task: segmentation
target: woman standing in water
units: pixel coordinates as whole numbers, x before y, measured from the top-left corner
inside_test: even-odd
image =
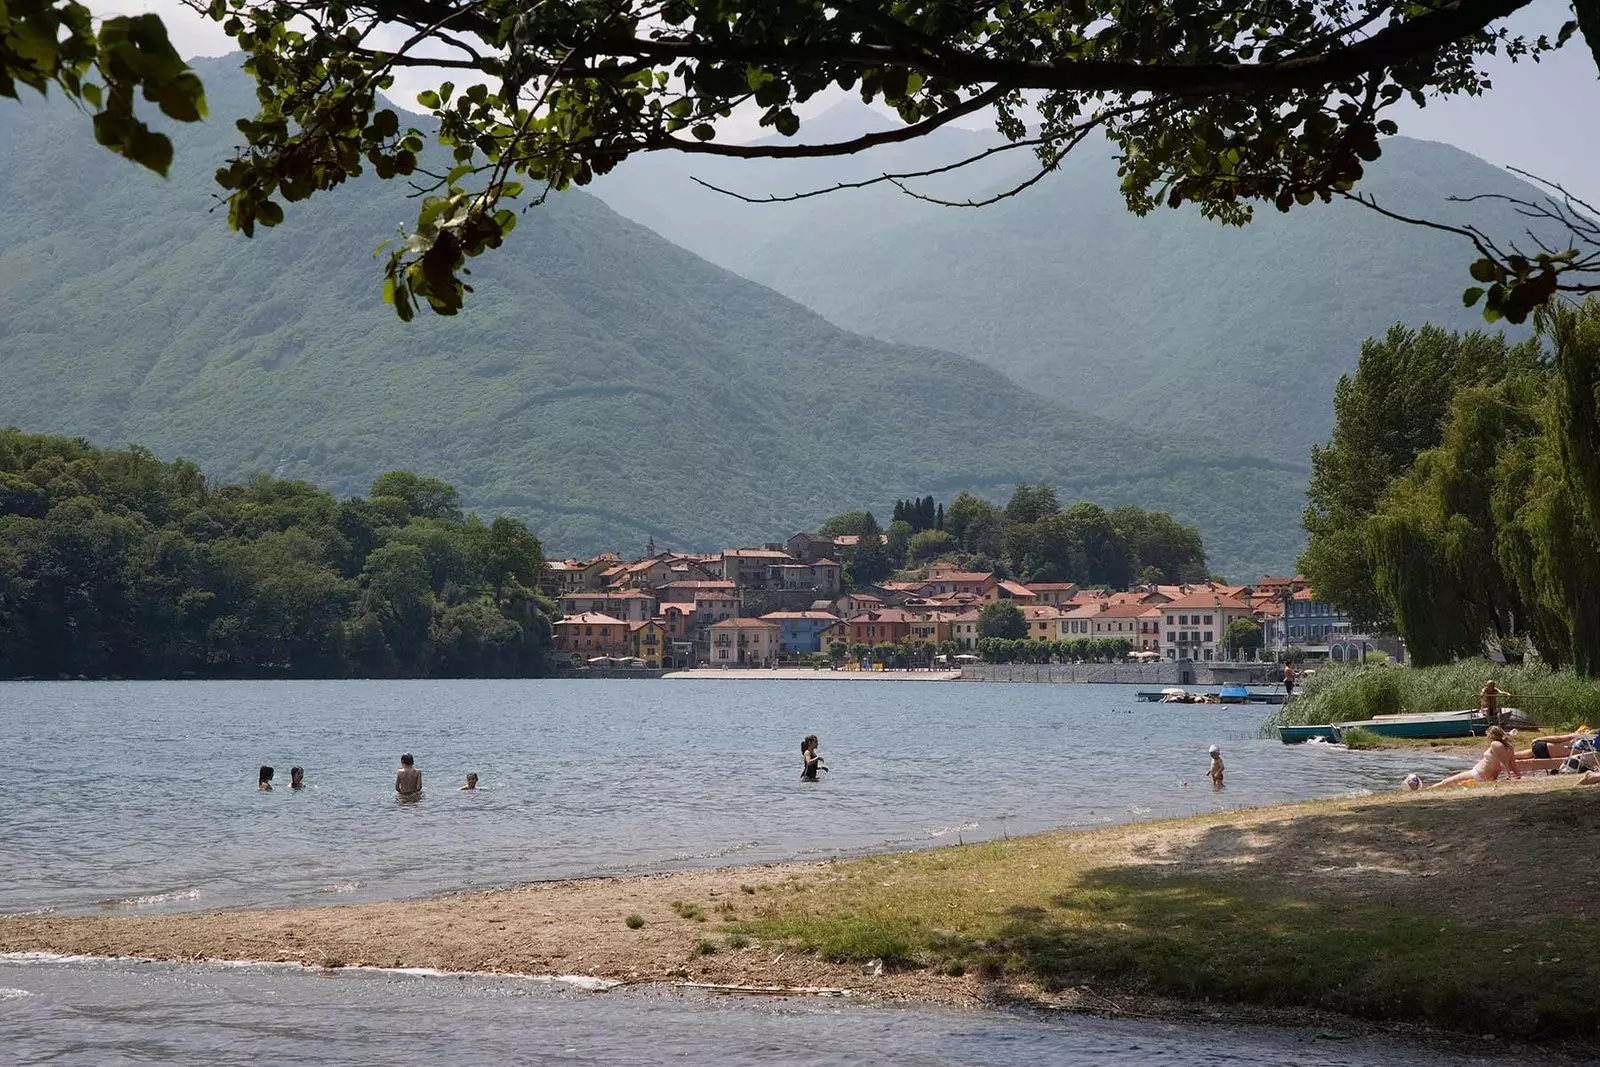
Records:
[[[808,735],[802,742],[801,750],[803,760],[802,781],[818,781],[818,769],[825,771],[828,770],[817,751],[819,742],[816,735]]]
[[[258,791],[271,791],[272,787],[271,783],[274,775],[274,768],[267,765],[262,765],[259,770],[258,781]]]

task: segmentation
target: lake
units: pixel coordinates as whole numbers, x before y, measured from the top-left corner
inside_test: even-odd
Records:
[[[1257,735],[1265,710],[1246,706],[1139,704],[1133,686],[811,681],[529,681],[0,683],[0,748],[7,764],[0,800],[0,913],[111,908],[137,910],[345,902],[563,877],[851,854],[1396,787],[1407,771],[1438,774],[1466,760],[1412,752],[1351,753],[1328,746],[1289,747]],[[415,753],[427,790],[419,803],[397,804],[391,786],[400,752]],[[815,785],[799,783],[799,741],[814,731],[831,770]],[[1223,747],[1227,788],[1214,794],[1205,776],[1210,743]],[[259,763],[276,767],[276,790],[258,794],[254,784]],[[307,790],[287,789],[292,764],[307,768]],[[456,792],[468,770],[482,776],[479,793]]]
[[[586,994],[528,980],[482,977],[429,977],[345,971],[332,978],[274,968],[111,962],[27,962],[0,958],[0,1045],[5,1063],[101,1066],[156,1063],[255,1064],[266,1062],[366,1065],[469,1063],[579,1065],[838,1065],[894,1062],[899,1067],[1210,1067],[1443,1067],[1492,1062],[1387,1040],[1345,1038],[1336,1033],[977,1011],[858,1006],[838,1000],[727,998],[649,989]]]

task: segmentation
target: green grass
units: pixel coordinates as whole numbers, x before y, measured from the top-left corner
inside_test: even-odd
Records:
[[[717,953],[718,947],[715,942],[703,938],[696,941],[693,950],[694,956],[709,956]]]
[[[706,916],[700,905],[681,901],[673,901],[670,906],[681,918],[701,922],[706,922]]]
[[[1346,747],[1353,750],[1364,750],[1380,748],[1384,746],[1384,740],[1380,735],[1362,727],[1353,727],[1342,731],[1341,736]]]
[[[630,914],[624,921],[627,928],[636,930],[643,928],[646,924],[644,918],[638,914]]]
[[[1594,998],[1600,987],[1600,958],[1586,948],[1600,942],[1600,920],[1574,918],[1584,894],[1581,871],[1546,882],[1523,897],[1525,909],[1547,908],[1547,918],[1511,922],[1477,897],[1492,882],[1496,848],[1470,816],[1495,813],[1536,839],[1593,812],[1593,797],[1568,790],[1484,798],[1481,808],[1453,798],[1326,802],[1240,826],[1250,815],[1140,826],[1159,841],[1128,844],[1129,829],[1022,839],[852,862],[812,881],[778,887],[760,916],[739,925],[742,932],[850,964],[878,958],[895,965],[1032,982],[1048,990],[1087,985],[1106,995],[1133,994],[1336,1012],[1367,1019],[1417,1022],[1476,1035],[1490,1018],[1500,1038],[1593,1040],[1597,1034]],[[1421,866],[1435,875],[1424,884],[1396,872]]]
[[[734,933],[727,937],[727,944],[730,949],[743,949],[751,943],[745,935],[739,933]]]
[[[1272,712],[1267,727],[1366,720],[1380,714],[1419,713],[1460,710],[1477,707],[1479,690],[1485,679],[1493,677],[1499,687],[1512,695],[1504,701],[1547,728],[1558,729],[1600,723],[1600,679],[1585,679],[1570,671],[1553,671],[1540,664],[1512,667],[1483,660],[1470,660],[1431,668],[1360,666],[1330,666],[1321,668],[1307,680],[1302,694]]]

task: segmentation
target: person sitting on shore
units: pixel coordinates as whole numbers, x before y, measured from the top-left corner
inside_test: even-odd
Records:
[[[817,735],[809,735],[803,740],[801,748],[803,763],[803,768],[801,777],[803,781],[818,781],[818,770],[828,770],[817,751],[819,743]]]
[[[292,790],[300,790],[304,788],[304,771],[302,767],[294,765],[291,769],[291,779],[290,786]]]
[[[476,791],[478,787],[478,776],[476,772],[469,772],[466,776],[465,784],[461,787],[457,791]]]
[[[401,765],[396,774],[395,789],[400,800],[414,800],[421,796],[422,788],[422,773],[414,766],[414,758],[409,752],[401,756],[400,761]]]
[[[1474,782],[1489,782],[1498,779],[1503,772],[1517,779],[1522,777],[1517,765],[1515,752],[1504,731],[1499,725],[1489,726],[1487,733],[1491,743],[1474,767],[1450,776],[1429,787],[1434,788]]]
[[[1220,754],[1220,747],[1214,744],[1209,747],[1210,764],[1208,775],[1212,782],[1214,789],[1222,789],[1224,781],[1224,764]]]
[[[271,782],[274,775],[274,768],[267,765],[262,765],[259,770],[258,783],[258,791],[271,791],[272,787]]]

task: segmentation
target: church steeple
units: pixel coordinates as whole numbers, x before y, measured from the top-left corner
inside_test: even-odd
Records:
[[[653,535],[651,535],[647,545],[646,558],[655,558],[657,554],[655,543],[653,539]]]

